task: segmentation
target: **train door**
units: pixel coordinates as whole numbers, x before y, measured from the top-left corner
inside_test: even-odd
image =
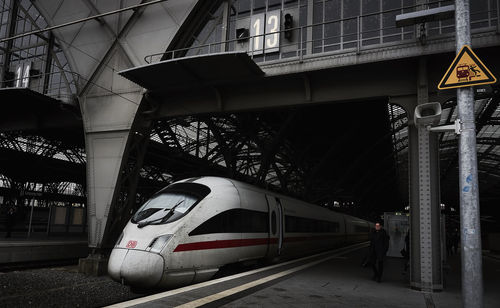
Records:
[[[283,217],[284,213],[283,212],[283,208],[279,199],[280,198],[276,198],[276,202],[278,211],[278,219],[277,217],[278,225],[278,255],[280,255],[283,248],[283,228],[284,230]]]
[[[269,257],[272,257],[280,255],[283,243],[283,225],[282,220],[283,212],[281,204],[279,201],[279,199],[271,196],[266,196],[269,206],[269,234],[270,244]]]

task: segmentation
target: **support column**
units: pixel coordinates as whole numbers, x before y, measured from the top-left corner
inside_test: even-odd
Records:
[[[413,108],[409,117],[409,167],[410,173],[409,177],[410,187],[410,224],[411,228],[410,239],[411,244],[410,251],[411,266],[410,281],[411,287],[425,292],[430,292],[443,289],[442,277],[440,215],[439,161],[439,155],[438,138],[436,134],[432,134],[423,126],[417,127],[413,120]],[[422,57],[419,61],[419,73],[417,83],[417,104],[428,103],[427,61]]]
[[[79,261],[79,272],[95,275],[101,275],[107,272],[107,262],[106,251],[102,251],[102,242],[113,199],[120,176],[120,172],[123,161],[127,156],[126,149],[130,131],[139,103],[141,95],[140,90],[126,94],[116,95],[95,95],[84,97],[80,103],[84,120],[85,138],[87,154],[87,189],[88,237],[89,248],[93,251],[88,257]]]
[[[108,223],[108,216],[115,222],[114,212],[110,209],[117,202],[124,161],[130,152],[130,134],[135,117],[142,99],[142,89],[135,84],[118,75],[117,72],[144,64],[144,57],[165,50],[199,1],[190,0],[158,2],[138,8],[118,12],[119,9],[125,9],[128,5],[123,1],[96,1],[65,0],[56,5],[51,1],[32,1],[34,5],[45,18],[49,26],[61,25],[67,22],[68,16],[73,16],[72,20],[79,20],[78,26],[70,25],[53,29],[54,41],[63,48],[72,72],[77,76],[79,104],[81,108],[84,126],[87,157],[88,227],[89,233],[89,245],[93,252],[87,259],[81,260],[81,270],[88,273],[98,274],[105,271],[106,260],[102,255],[115,239],[111,233],[120,226],[111,228]],[[87,17],[102,13],[112,12],[114,9],[114,13],[98,19],[87,19]],[[149,135],[145,134],[143,142],[139,142],[138,149],[145,144]],[[131,189],[127,193],[134,193],[133,181],[129,180]],[[19,1],[10,0],[14,5]]]

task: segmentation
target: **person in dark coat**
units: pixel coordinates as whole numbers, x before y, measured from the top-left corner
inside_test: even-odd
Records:
[[[12,230],[15,224],[16,214],[16,209],[13,204],[7,203],[6,222],[6,228],[7,233],[5,237],[8,238],[12,237],[11,236]]]
[[[406,234],[405,239],[405,245],[403,249],[404,253],[403,255],[405,262],[404,269],[404,273],[406,273],[406,272],[409,267],[410,248],[409,235],[409,230]]]
[[[376,280],[377,282],[381,282],[381,278],[383,271],[383,264],[387,251],[389,247],[389,237],[386,232],[382,227],[380,223],[377,222],[375,225],[375,230],[371,236],[369,252],[370,258],[370,262],[372,266],[374,273],[373,280]]]

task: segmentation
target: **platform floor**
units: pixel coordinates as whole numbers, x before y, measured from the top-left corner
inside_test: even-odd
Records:
[[[362,248],[337,250],[309,258],[303,259],[231,276],[153,295],[111,306],[110,307],[269,307],[461,307],[460,257],[456,255],[451,257],[445,270],[445,290],[441,292],[423,293],[409,288],[409,273],[403,273],[403,259],[389,257],[385,264],[384,275],[380,284],[372,280],[372,269],[360,267],[366,250],[366,245]],[[500,307],[500,259],[485,256],[483,260],[484,280],[484,295],[485,307]]]
[[[14,264],[62,260],[83,258],[88,255],[88,243],[86,235],[47,236],[44,234],[38,234],[34,233],[27,237],[27,234],[14,234],[9,238],[0,237],[0,268]]]

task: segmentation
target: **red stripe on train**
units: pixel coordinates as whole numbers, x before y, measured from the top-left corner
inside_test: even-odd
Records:
[[[242,247],[247,246],[266,245],[270,243],[278,243],[276,238],[267,239],[269,238],[256,238],[254,239],[247,239],[225,240],[221,240],[202,242],[196,242],[192,243],[180,244],[175,248],[174,252],[185,251],[197,250],[216,249],[223,248]]]
[[[251,246],[274,244],[278,244],[278,238],[256,238],[254,239],[245,239],[225,240],[221,240],[180,244],[174,249],[174,252],[211,249],[228,248]],[[294,242],[316,240],[325,240],[329,239],[338,238],[338,234],[337,236],[323,236],[301,237],[290,237],[284,238],[284,242]]]

